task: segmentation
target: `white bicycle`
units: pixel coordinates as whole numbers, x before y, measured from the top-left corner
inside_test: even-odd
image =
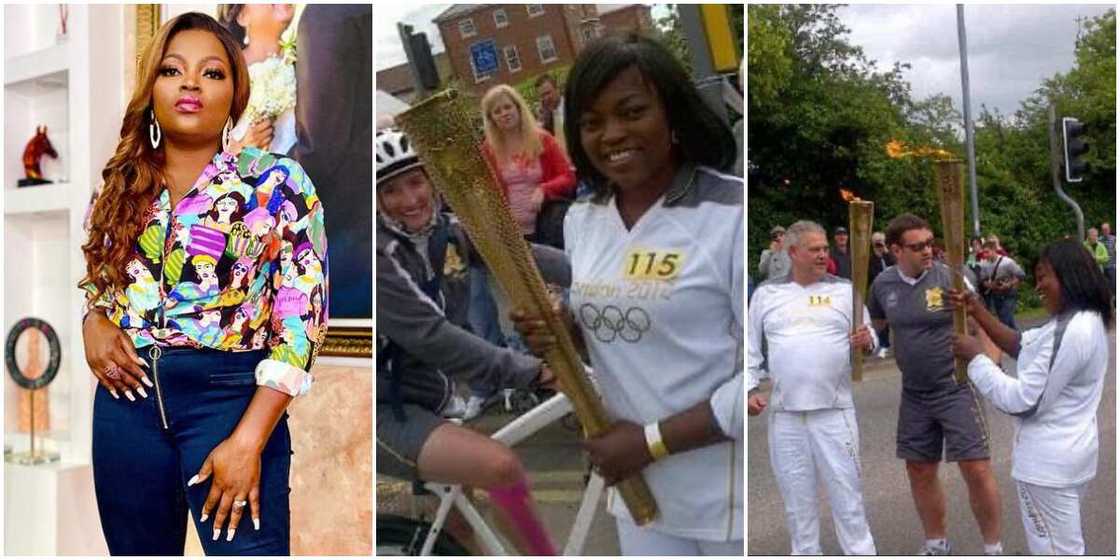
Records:
[[[494,556],[510,554],[491,526],[486,521],[472,502],[463,494],[461,485],[422,482],[422,488],[438,497],[440,502],[432,522],[398,515],[378,515],[376,556],[391,556],[470,555],[471,553],[443,529],[452,508],[456,508],[477,537],[483,555]],[[566,395],[558,393],[494,433],[491,437],[511,448],[551,424],[567,416],[573,409]],[[592,472],[582,498],[581,504],[563,548],[563,555],[582,555],[585,544],[601,497],[605,489],[605,483],[599,475]]]

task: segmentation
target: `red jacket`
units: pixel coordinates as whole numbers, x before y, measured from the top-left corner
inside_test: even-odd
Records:
[[[542,172],[541,187],[545,195],[545,200],[560,199],[568,199],[574,197],[576,185],[576,177],[573,169],[566,156],[553,136],[544,130],[538,130],[542,145],[542,152],[539,159]],[[489,142],[483,142],[483,153],[498,181],[502,183],[502,187],[508,198],[508,186],[502,182],[498,163]]]

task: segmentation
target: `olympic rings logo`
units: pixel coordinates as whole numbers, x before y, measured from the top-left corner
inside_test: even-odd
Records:
[[[650,329],[651,321],[647,312],[639,307],[632,307],[624,311],[615,305],[607,305],[602,308],[590,303],[584,303],[579,310],[580,320],[584,327],[593,333],[597,341],[605,343],[612,343],[616,338],[631,343],[636,343],[640,341],[644,333]]]

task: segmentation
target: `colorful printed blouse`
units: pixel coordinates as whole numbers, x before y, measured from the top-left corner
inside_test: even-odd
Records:
[[[309,178],[296,161],[247,147],[238,155],[218,153],[172,212],[169,191],[164,188],[145,213],[144,228],[126,270],[132,282],[122,290],[103,294],[94,301],[92,283],[83,286],[87,291],[87,307],[104,309],[109,318],[130,335],[137,349],[152,345],[205,348],[234,352],[267,349],[271,354],[256,367],[257,383],[297,397],[308,392],[313,379],[308,371],[326,335],[328,300],[327,249],[322,205]]]

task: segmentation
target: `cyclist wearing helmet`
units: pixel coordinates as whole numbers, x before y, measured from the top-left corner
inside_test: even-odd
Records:
[[[438,415],[453,394],[449,376],[484,381],[500,387],[527,388],[552,384],[554,377],[539,359],[491,344],[466,330],[469,293],[469,261],[475,252],[456,218],[440,210],[438,199],[420,160],[402,132],[388,129],[377,134],[375,149],[377,168],[377,373],[378,401],[376,438],[378,473],[411,480],[419,479],[485,488],[506,519],[518,548],[525,554],[549,555],[555,552],[543,527],[536,518],[523,466],[515,453],[502,444],[475,431],[445,421]],[[553,250],[551,260],[563,274],[563,254]]]

